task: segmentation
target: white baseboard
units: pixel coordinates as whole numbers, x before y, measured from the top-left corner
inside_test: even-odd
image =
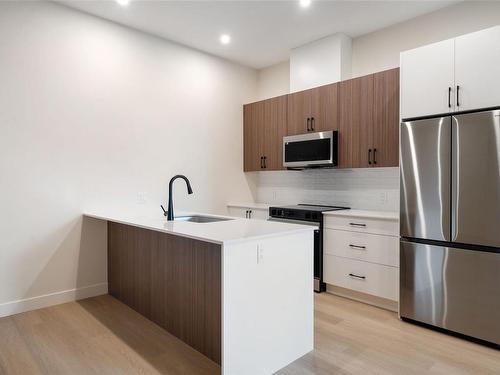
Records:
[[[88,286],[48,294],[0,304],[0,317],[8,316],[24,312],[38,309],[69,302],[100,295],[108,293],[108,283],[101,283]]]

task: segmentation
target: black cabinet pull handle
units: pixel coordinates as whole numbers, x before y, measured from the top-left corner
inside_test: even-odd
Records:
[[[366,224],[360,223],[356,223],[350,222],[349,225],[354,226],[362,227],[366,227]]]
[[[248,220],[248,210],[246,210],[246,216],[245,216]]]
[[[362,249],[366,249],[366,246],[362,246],[358,245],[349,244],[349,247],[353,248]]]
[[[368,151],[368,164],[370,165],[372,164],[371,159],[371,154],[372,150],[370,148]]]
[[[263,157],[264,163],[264,169],[268,168],[267,167],[267,157],[265,156]]]
[[[313,116],[311,119],[311,130],[313,131],[315,130],[314,125],[315,127],[315,119]]]
[[[355,278],[365,280],[363,279],[367,279],[365,278],[367,277],[358,275],[351,273],[349,273],[349,276]]]
[[[263,158],[261,155],[260,160],[260,167],[262,170],[263,166]]]
[[[451,108],[451,92],[452,90],[450,86],[448,89],[448,107]]]
[[[307,131],[308,131],[312,130],[310,128],[310,123],[311,119],[309,118],[308,117],[306,122],[307,124]]]
[[[456,100],[457,106],[458,107],[460,106],[459,97],[459,93],[460,87],[461,86],[457,85],[457,96]]]
[[[251,219],[252,211],[253,210],[249,210],[248,214],[248,218]]]
[[[373,164],[377,164],[376,157],[376,153],[377,149],[375,147],[373,150]]]

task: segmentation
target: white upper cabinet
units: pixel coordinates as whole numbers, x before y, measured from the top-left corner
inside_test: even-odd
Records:
[[[466,110],[500,106],[500,26],[487,29],[401,53],[400,85],[401,89],[401,106],[400,115],[402,119],[423,116]]]
[[[498,106],[500,105],[500,26],[462,36],[455,39],[455,84],[457,107],[457,111]]]
[[[454,40],[450,39],[401,53],[400,85],[401,105],[401,119],[450,112],[454,110]]]

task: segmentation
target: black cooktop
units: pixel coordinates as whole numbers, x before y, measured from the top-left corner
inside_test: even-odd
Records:
[[[304,204],[297,204],[299,205],[283,206],[277,206],[273,208],[276,208],[294,210],[309,211],[316,212],[333,211],[349,209],[349,207],[333,206],[320,205]]]

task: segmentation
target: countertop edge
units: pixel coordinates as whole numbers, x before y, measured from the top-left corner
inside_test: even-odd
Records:
[[[399,221],[399,212],[395,211],[379,211],[365,210],[361,210],[351,209],[353,210],[333,211],[327,211],[323,212],[324,216],[351,217],[356,217],[370,219],[374,219],[392,221]]]
[[[304,226],[300,228],[291,229],[281,232],[250,236],[249,237],[241,238],[225,239],[221,240],[210,238],[193,235],[187,233],[177,232],[143,224],[124,219],[120,219],[115,217],[89,213],[81,214],[85,217],[132,226],[140,228],[181,237],[188,238],[204,242],[207,242],[223,246],[224,245],[229,245],[248,241],[252,241],[282,236],[287,236],[316,229],[314,226]]]
[[[230,202],[225,205],[228,207],[247,208],[248,208],[267,210],[268,210],[271,205],[269,204],[263,203],[235,202]]]

